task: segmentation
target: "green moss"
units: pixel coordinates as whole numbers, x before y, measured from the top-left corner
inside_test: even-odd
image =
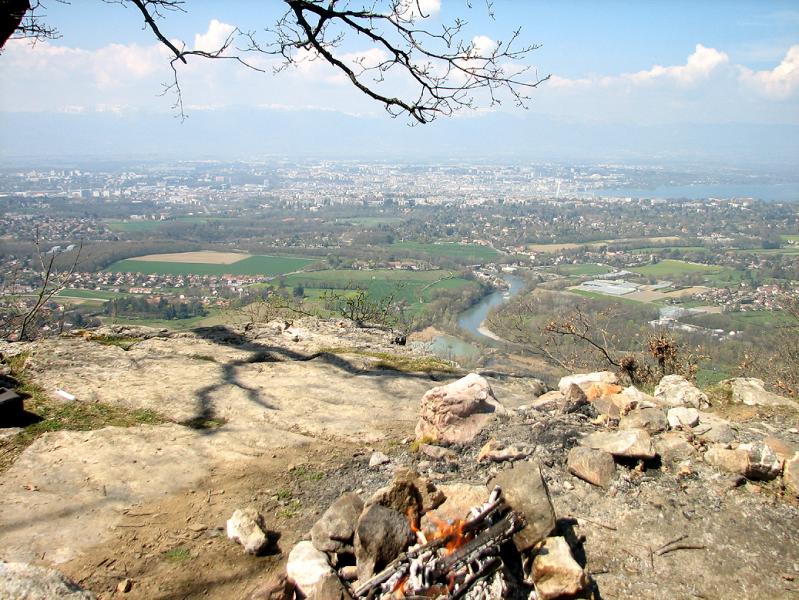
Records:
[[[375,359],[371,366],[378,369],[385,369],[409,373],[420,372],[430,373],[434,372],[445,373],[455,373],[456,369],[451,362],[432,356],[418,357],[399,355],[383,352],[364,350],[356,348],[339,347],[323,348],[320,353],[327,353],[339,355],[356,355]]]
[[[121,348],[126,351],[130,350],[136,343],[142,341],[143,338],[127,336],[101,335],[93,335],[87,338],[91,341],[104,345],[111,346],[116,346]]]
[[[183,547],[177,547],[163,553],[164,558],[173,562],[182,562],[187,560],[191,557],[190,552],[187,548]]]

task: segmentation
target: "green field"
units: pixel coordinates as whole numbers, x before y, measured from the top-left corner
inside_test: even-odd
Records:
[[[708,249],[702,246],[672,246],[664,247],[657,246],[653,247],[636,248],[631,251],[634,254],[657,253],[676,250],[686,252],[698,252],[705,253],[709,251]]]
[[[293,274],[285,278],[286,285],[290,288],[299,284],[306,288],[306,294],[311,297],[317,297],[327,290],[335,289],[340,290],[359,288],[366,288],[372,296],[381,298],[393,295],[398,299],[402,299],[411,304],[418,304],[420,299],[426,301],[431,300],[437,290],[448,289],[457,289],[468,286],[478,286],[475,282],[452,276],[450,272],[443,270],[421,271],[391,270],[327,270]]]
[[[350,218],[343,218],[337,220],[355,225],[368,226],[387,224],[389,225],[403,223],[406,219],[402,217],[354,217]]]
[[[633,268],[629,269],[644,276],[665,277],[676,277],[683,275],[700,272],[700,273],[719,272],[723,268],[696,263],[691,263],[678,260],[665,259],[653,264]]]
[[[597,264],[580,264],[578,265],[559,265],[553,268],[555,272],[576,277],[579,276],[594,276],[607,273],[611,271],[609,267]]]
[[[119,261],[109,266],[105,271],[114,272],[126,272],[150,274],[177,275],[252,275],[275,276],[300,270],[315,262],[316,260],[296,257],[264,256],[259,255],[250,257],[232,264],[187,263],[154,261],[145,261],[130,259]]]
[[[413,253],[417,253],[456,259],[465,259],[477,262],[489,262],[496,259],[502,254],[493,248],[477,244],[445,243],[436,244],[407,241],[403,242],[397,242],[389,246],[389,249],[396,250],[403,250]]]
[[[131,233],[142,232],[151,232],[171,224],[182,223],[190,224],[191,223],[204,223],[213,220],[219,220],[221,217],[191,216],[180,217],[164,220],[143,220],[121,221],[110,221],[105,224],[112,230],[115,231]]]
[[[109,300],[125,294],[101,290],[71,289],[64,289],[57,293],[56,296],[66,298],[90,299],[95,300]]]
[[[799,243],[799,234],[792,234],[788,235],[782,235],[781,238],[784,241],[792,241],[796,243]]]

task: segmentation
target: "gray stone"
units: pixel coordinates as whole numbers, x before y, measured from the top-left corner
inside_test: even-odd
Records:
[[[502,462],[512,460],[520,460],[527,457],[528,453],[514,446],[508,446],[502,442],[495,440],[489,440],[480,450],[476,461],[481,462],[489,461],[494,462]]]
[[[652,440],[648,432],[641,429],[629,429],[615,432],[597,432],[589,435],[579,441],[579,445],[604,451],[616,456],[635,458],[652,459],[656,454]]]
[[[663,411],[657,408],[638,408],[631,411],[620,419],[618,428],[622,430],[631,429],[641,429],[645,430],[651,434],[662,432],[668,428],[668,422],[666,416]]]
[[[369,467],[375,467],[391,462],[388,456],[381,452],[377,451],[371,455],[369,463]]]
[[[455,452],[447,448],[426,444],[419,444],[419,451],[434,460],[441,461],[439,460],[457,461],[458,457]]]
[[[446,500],[446,496],[433,483],[413,469],[404,467],[399,467],[394,474],[394,481],[397,482],[407,481],[413,484],[418,491],[421,502],[421,512],[425,513],[438,507]]]
[[[567,465],[569,472],[582,479],[592,484],[605,488],[609,486],[615,474],[616,467],[612,455],[604,451],[595,449],[577,446],[570,450],[567,460]]]
[[[699,414],[700,423],[694,429],[694,433],[702,440],[706,442],[726,444],[732,443],[736,440],[736,436],[735,432],[728,421],[717,416],[711,413],[701,412]]]
[[[0,562],[0,598],[12,600],[50,600],[54,599],[73,600],[94,600],[95,596],[91,592],[86,591],[64,575],[52,569],[30,565],[26,563],[14,562]]]
[[[353,539],[356,525],[364,506],[363,501],[354,493],[345,493],[329,507],[311,529],[311,537],[314,547],[323,552],[353,552]]]
[[[502,471],[491,480],[490,486],[499,485],[508,504],[512,509],[522,514],[525,518],[527,523],[526,527],[514,536],[514,542],[519,551],[523,552],[531,548],[551,533],[555,526],[555,514],[547,486],[538,463],[528,462],[518,462],[508,469]]]
[[[763,380],[755,378],[736,378],[723,381],[722,385],[730,386],[732,394],[731,399],[733,403],[741,403],[752,406],[785,406],[795,408],[799,408],[799,403],[765,390]]]
[[[655,448],[663,463],[671,464],[676,463],[692,458],[696,453],[695,448],[687,440],[683,433],[674,431],[665,433],[655,439]]]
[[[470,374],[450,384],[433,388],[427,391],[422,398],[420,406],[420,417],[415,430],[417,439],[431,438],[438,441],[453,443],[469,442],[484,428],[496,413],[505,414],[506,410],[496,399],[486,379],[474,373]]]
[[[355,537],[355,552],[359,580],[364,580],[370,577],[383,568],[409,546],[415,539],[407,518],[399,513],[383,506],[375,504],[365,509],[358,522]]]
[[[588,583],[588,578],[584,570],[574,559],[568,544],[564,537],[552,537],[545,539],[538,549],[533,562],[533,579],[535,584],[536,596],[538,600],[552,600],[565,597],[573,597],[585,588]]]
[[[531,404],[532,407],[538,410],[549,410],[565,405],[565,397],[562,392],[555,390],[557,391],[551,391],[544,394],[535,399]]]
[[[662,405],[673,407],[687,406],[699,409],[709,406],[708,398],[704,393],[688,381],[685,377],[678,375],[667,375],[661,379],[655,390],[654,397],[657,402]]]
[[[680,407],[670,408],[667,415],[669,427],[675,429],[682,427],[692,428],[700,423],[700,416],[698,410],[694,408]]]
[[[227,534],[228,538],[241,544],[244,548],[245,553],[250,554],[258,554],[266,548],[268,541],[262,516],[253,508],[249,507],[244,509],[237,509],[227,522]]]
[[[489,493],[488,489],[482,485],[474,485],[461,483],[445,484],[438,487],[440,491],[445,497],[445,501],[435,509],[428,512],[423,516],[421,523],[422,530],[428,533],[436,532],[441,524],[449,524],[459,519],[464,519],[473,507],[482,505],[488,499]]]
[[[776,478],[782,471],[782,463],[770,448],[761,442],[742,444],[735,449],[728,449],[719,444],[709,448],[704,457],[706,462],[725,471],[742,475],[750,479],[767,480]]]
[[[571,413],[576,411],[588,404],[588,399],[585,392],[577,384],[571,383],[564,393],[565,401],[562,410],[565,413]]]

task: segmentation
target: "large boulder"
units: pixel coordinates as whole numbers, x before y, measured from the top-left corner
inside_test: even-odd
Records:
[[[475,373],[470,374],[450,384],[433,388],[427,391],[422,398],[420,408],[420,417],[415,430],[417,439],[431,438],[437,441],[453,443],[463,443],[471,441],[485,426],[495,413],[505,414],[505,409],[496,399],[486,379]]]
[[[685,377],[678,375],[667,375],[661,379],[655,390],[654,397],[657,402],[663,405],[671,407],[677,407],[686,406],[700,409],[709,406],[708,398],[702,391],[688,381]]]
[[[33,600],[94,600],[95,596],[90,592],[84,590],[71,580],[57,571],[48,568],[40,567],[18,562],[0,562],[0,598],[12,600],[16,599]]]
[[[586,393],[593,384],[618,384],[618,379],[615,373],[606,371],[581,374],[575,374],[561,378],[558,385],[558,389],[565,394],[571,384],[575,384],[582,388]]]
[[[510,468],[502,471],[491,480],[490,486],[499,485],[507,502],[511,508],[524,516],[526,521],[526,527],[514,536],[514,542],[520,552],[528,550],[551,533],[555,526],[555,514],[548,489],[539,464],[531,462],[520,462],[515,464]]]
[[[741,403],[752,406],[786,406],[794,408],[799,408],[799,403],[789,399],[767,391],[764,387],[764,383],[761,379],[753,378],[732,378],[721,383],[731,388],[731,399],[733,403]]]
[[[725,471],[745,476],[750,479],[765,480],[773,479],[780,475],[783,466],[782,462],[769,447],[761,442],[741,444],[735,449],[729,449],[720,444],[710,447],[704,455],[704,461]]]

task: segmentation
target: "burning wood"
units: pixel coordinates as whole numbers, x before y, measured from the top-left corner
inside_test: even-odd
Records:
[[[487,502],[472,509],[466,519],[439,526],[436,531],[418,535],[420,543],[411,547],[379,573],[353,590],[354,597],[385,600],[403,598],[435,598],[458,599],[499,598],[504,596],[503,565],[503,548],[513,535],[525,527],[524,518],[506,507],[500,487],[495,487]]]

